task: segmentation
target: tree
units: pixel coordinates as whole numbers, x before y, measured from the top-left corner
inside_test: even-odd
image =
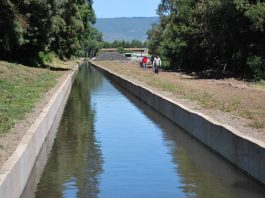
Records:
[[[87,35],[86,38],[87,38],[84,43],[85,51],[90,58],[95,56],[96,54],[99,50],[100,49],[103,42],[102,41],[102,33],[99,33],[96,29],[92,27],[88,33],[87,31]]]
[[[95,15],[92,6],[92,0],[48,0],[44,1],[34,0],[2,0],[0,3],[1,8],[0,17],[0,58],[29,62],[33,64],[42,63],[42,58],[51,53],[55,53],[61,58],[71,58],[71,56],[78,56],[82,55],[85,47],[85,43],[93,37],[93,29],[92,24],[95,23]]]
[[[262,63],[265,58],[264,48],[265,44],[265,34],[264,30],[265,24],[265,3],[260,1],[238,0],[209,0],[211,1],[201,0],[197,1],[193,0],[162,0],[157,11],[160,17],[160,24],[154,26],[148,32],[149,48],[154,52],[158,52],[167,59],[169,60],[171,67],[178,67],[186,70],[199,71],[207,69],[212,69],[221,72],[229,72],[235,75],[254,74],[249,63],[253,64],[253,60],[263,60],[256,63],[260,63],[260,67],[264,67]],[[258,71],[263,71],[263,69],[259,69]],[[256,56],[261,58],[254,58]]]
[[[118,47],[127,48],[144,48],[148,47],[148,43],[147,41],[143,42],[138,40],[132,40],[131,42],[122,40],[123,41],[120,41],[116,40],[112,42],[103,42],[102,44],[102,48],[120,48]]]

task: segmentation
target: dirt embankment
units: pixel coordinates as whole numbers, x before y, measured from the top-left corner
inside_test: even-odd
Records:
[[[97,61],[96,64],[103,66],[128,79],[143,85],[144,86],[157,91],[172,99],[185,105],[192,109],[205,114],[213,118],[223,124],[230,125],[244,134],[257,139],[261,140],[265,142],[265,87],[261,86],[257,87],[256,85],[241,81],[239,81],[233,78],[219,80],[213,79],[201,79],[181,73],[171,72],[161,72],[157,75],[153,74],[151,67],[146,71],[144,71],[137,65],[133,63],[123,63],[119,61]]]

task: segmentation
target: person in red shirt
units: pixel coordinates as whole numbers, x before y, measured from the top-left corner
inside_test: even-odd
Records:
[[[147,65],[148,59],[145,55],[142,60],[143,68],[145,71],[147,67]]]

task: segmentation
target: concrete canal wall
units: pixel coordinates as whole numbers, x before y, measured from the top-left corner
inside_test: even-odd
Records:
[[[214,120],[209,117],[198,112],[194,111],[151,90],[143,87],[120,76],[107,69],[100,66],[93,62],[92,64],[97,68],[107,74],[108,77],[113,80],[135,96],[182,128],[197,139],[209,147],[217,153],[265,185],[265,144],[262,142],[244,135],[230,126],[223,125]]]
[[[48,103],[43,109],[41,113],[27,132],[13,154],[3,166],[0,171],[0,198],[18,198],[22,193],[26,185],[32,169],[37,157],[48,134],[53,124],[53,122],[60,108],[64,104],[70,93],[72,84],[78,71],[78,67],[77,65],[71,73],[70,73],[56,92],[50,99]]]

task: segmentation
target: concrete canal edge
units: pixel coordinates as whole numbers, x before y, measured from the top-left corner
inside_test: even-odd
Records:
[[[244,135],[235,129],[227,125],[223,125],[207,116],[198,112],[194,111],[183,105],[169,99],[162,95],[142,86],[130,81],[107,69],[98,65],[94,62],[90,63],[104,73],[111,79],[138,98],[164,116],[182,128],[194,137],[220,155],[260,182],[265,184],[265,143]]]
[[[64,103],[65,99],[69,96],[71,89],[73,83],[75,78],[78,71],[79,65],[75,66],[75,67],[50,99],[47,105],[43,108],[41,113],[32,125],[24,136],[14,152],[8,160],[3,166],[0,171],[0,197],[7,198],[16,198],[20,197],[26,185],[37,157],[48,134],[53,124],[53,122],[59,110]]]

